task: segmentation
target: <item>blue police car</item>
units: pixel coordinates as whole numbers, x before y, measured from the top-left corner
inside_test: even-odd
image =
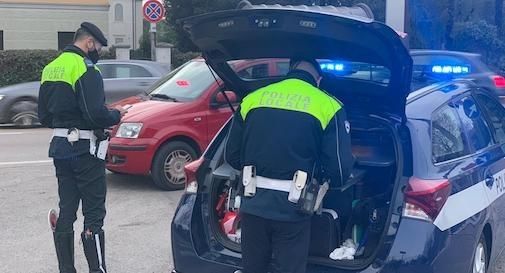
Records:
[[[331,188],[325,198],[323,213],[313,217],[308,273],[372,272],[389,273],[445,273],[449,272],[484,273],[497,259],[505,242],[505,201],[503,197],[505,168],[505,111],[494,93],[468,80],[453,80],[428,86],[411,92],[412,58],[395,32],[385,25],[374,21],[367,7],[318,7],[256,6],[246,5],[241,9],[218,12],[185,19],[184,24],[193,40],[224,84],[242,96],[262,86],[283,79],[286,68],[282,62],[270,62],[276,65],[257,68],[275,77],[261,77],[266,73],[250,73],[245,78],[234,70],[233,61],[245,59],[270,58],[282,59],[300,55],[317,59],[326,75],[320,87],[344,102],[348,115],[356,164],[352,178],[342,186]],[[175,272],[194,273],[240,272],[241,266],[239,201],[232,183],[237,180],[237,171],[231,169],[224,159],[224,146],[230,123],[229,121],[216,136],[200,159],[186,166],[187,185],[171,224],[171,238]],[[335,257],[331,252],[350,241],[355,247],[351,257]],[[457,71],[466,69],[460,66],[450,68]],[[275,261],[271,270],[275,273]]]

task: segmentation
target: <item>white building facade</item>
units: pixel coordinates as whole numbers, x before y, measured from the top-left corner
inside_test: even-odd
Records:
[[[133,48],[138,48],[138,41],[142,33],[143,16],[141,12],[142,2],[134,0],[50,0],[12,0],[8,1],[0,1],[0,50],[17,49],[61,49],[71,42],[75,31],[83,21],[88,21],[97,25],[104,33],[109,41],[109,45],[124,44],[129,45]]]
[[[133,49],[139,48],[139,41],[141,37],[143,28],[142,1],[130,0],[109,0],[110,7],[108,15],[109,39],[112,45],[129,45]]]

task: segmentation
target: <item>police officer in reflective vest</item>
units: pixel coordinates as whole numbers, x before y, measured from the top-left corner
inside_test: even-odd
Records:
[[[347,179],[350,174],[354,159],[351,153],[350,129],[343,106],[340,102],[318,88],[322,74],[319,64],[314,60],[295,59],[291,61],[289,74],[285,80],[267,86],[251,93],[244,98],[233,119],[226,146],[225,159],[234,168],[243,170],[244,195],[240,206],[242,259],[244,273],[267,273],[273,256],[277,271],[285,273],[304,273],[306,267],[310,238],[310,214],[301,213],[297,204],[301,186],[310,182],[311,177],[317,176],[339,183]]]
[[[103,46],[107,46],[107,41],[100,29],[92,23],[84,22],[75,34],[74,44],[65,48],[62,54],[45,67],[42,74],[38,108],[39,119],[42,125],[53,129],[53,136],[49,149],[49,156],[53,158],[58,183],[59,205],[59,219],[50,211],[50,222],[53,226],[53,234],[60,273],[75,273],[74,260],[74,237],[73,224],[76,220],[76,213],[81,200],[84,219],[84,230],[81,235],[84,251],[91,273],[106,273],[103,223],[106,212],[105,205],[106,189],[104,153],[107,145],[107,136],[104,129],[119,123],[126,111],[120,107],[109,109],[105,106],[105,98],[101,74],[95,65],[99,57],[98,53]]]

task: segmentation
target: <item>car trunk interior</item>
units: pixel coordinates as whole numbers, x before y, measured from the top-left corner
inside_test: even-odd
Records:
[[[313,216],[309,262],[346,270],[359,270],[371,264],[379,249],[385,247],[386,231],[397,230],[390,226],[391,219],[398,217],[398,209],[394,203],[403,202],[396,193],[391,202],[402,180],[403,166],[402,147],[397,126],[405,116],[406,97],[409,91],[412,67],[412,59],[397,33],[386,25],[376,22],[368,15],[354,15],[347,9],[327,13],[308,7],[303,9],[277,6],[253,6],[249,8],[207,14],[183,19],[184,29],[191,34],[191,39],[202,51],[204,58],[229,89],[234,90],[241,97],[273,82],[284,79],[285,74],[281,73],[272,77],[244,78],[229,65],[230,61],[261,59],[265,58],[288,59],[298,56],[327,62],[326,67],[331,75],[324,75],[320,86],[344,103],[351,126],[352,149],[357,161],[352,177],[342,185],[333,185],[323,200],[324,210],[321,214]],[[221,146],[210,155],[213,167],[199,187],[207,203],[202,208],[202,213],[210,225],[211,247],[214,251],[232,250],[234,255],[240,252],[240,222],[234,187],[241,176],[223,161],[224,143],[222,135],[217,142]],[[333,252],[349,239],[355,242],[357,252],[349,257],[343,257],[341,249]]]
[[[401,174],[397,163],[401,158],[399,149],[391,125],[381,117],[370,115],[353,115],[352,111],[348,111],[348,115],[351,125],[352,148],[356,161],[352,178],[342,186],[331,185],[323,201],[323,212],[319,215],[314,215],[312,221],[311,241],[309,262],[317,264],[346,269],[355,269],[368,266],[373,260],[389,224],[392,193]],[[226,248],[236,252],[240,252],[240,222],[238,210],[235,203],[235,192],[231,186],[234,180],[239,181],[239,173],[231,168],[223,159],[224,140],[212,159],[216,162],[220,162],[210,175],[206,177],[205,185],[209,187],[211,212],[207,212],[209,216],[210,231],[219,243]],[[348,239],[352,239],[355,243],[356,253],[351,259],[337,255],[330,259],[330,254]]]

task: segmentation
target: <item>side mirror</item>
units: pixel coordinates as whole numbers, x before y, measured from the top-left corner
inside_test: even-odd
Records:
[[[238,100],[237,95],[232,91],[225,91],[226,97],[224,96],[223,92],[219,91],[216,95],[211,105],[215,107],[217,107],[228,104],[228,102],[226,99],[227,96],[229,100],[232,104],[237,102]]]

